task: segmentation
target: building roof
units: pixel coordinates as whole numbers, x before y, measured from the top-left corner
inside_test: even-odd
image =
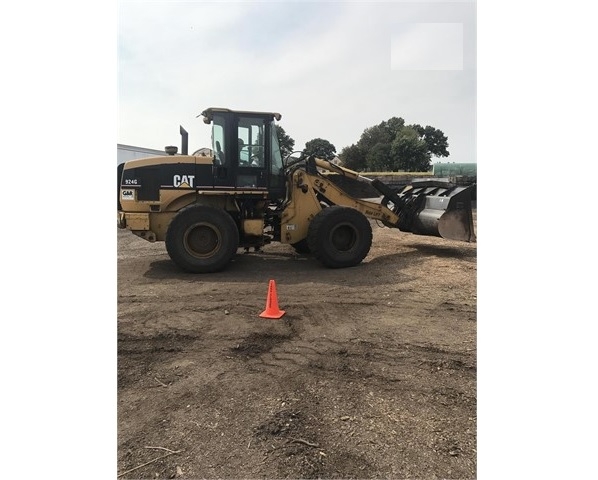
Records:
[[[140,147],[129,145],[121,144],[117,144],[117,150],[123,150],[150,154],[163,155],[165,154],[165,150],[159,150]]]

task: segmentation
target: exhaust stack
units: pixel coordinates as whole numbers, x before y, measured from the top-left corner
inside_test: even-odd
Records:
[[[181,154],[184,155],[188,155],[188,132],[181,126],[180,125],[181,143],[182,141],[181,148]]]

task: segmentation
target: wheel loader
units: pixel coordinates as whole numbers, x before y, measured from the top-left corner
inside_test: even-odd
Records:
[[[201,113],[204,122],[212,127],[212,153],[188,154],[188,133],[180,126],[182,141],[181,155],[176,146],[165,147],[165,156],[132,160],[118,165],[118,226],[150,242],[163,241],[171,260],[187,273],[206,273],[224,270],[240,248],[257,250],[272,241],[291,245],[300,254],[312,254],[326,268],[356,267],[368,255],[372,241],[372,220],[399,231],[469,242],[476,241],[472,215],[470,187],[431,183],[411,184],[397,190],[376,179],[367,178],[356,172],[322,159],[304,155],[297,159],[283,160],[275,127],[282,115],[274,112],[237,111],[223,108],[209,108]],[[338,176],[369,184],[378,195],[370,199],[358,198],[351,195],[333,180]]]

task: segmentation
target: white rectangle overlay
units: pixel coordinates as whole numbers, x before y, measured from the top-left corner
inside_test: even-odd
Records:
[[[407,70],[411,71],[434,70],[463,70],[463,23],[406,23],[397,25],[396,31],[391,34],[391,70]]]

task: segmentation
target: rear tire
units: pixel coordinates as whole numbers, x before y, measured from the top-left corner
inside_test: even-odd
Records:
[[[324,265],[330,268],[342,268],[354,266],[360,263],[368,254],[372,243],[372,231],[370,223],[366,217],[358,211],[352,208],[339,206],[331,206],[320,211],[310,223],[307,240],[310,249],[316,258]]]
[[[231,216],[224,210],[212,207],[199,205],[191,205],[181,210],[170,223],[167,231],[165,240],[166,248],[171,259],[182,269],[191,273],[207,273],[219,271],[225,268],[237,251],[239,240],[239,234],[237,226]]]

